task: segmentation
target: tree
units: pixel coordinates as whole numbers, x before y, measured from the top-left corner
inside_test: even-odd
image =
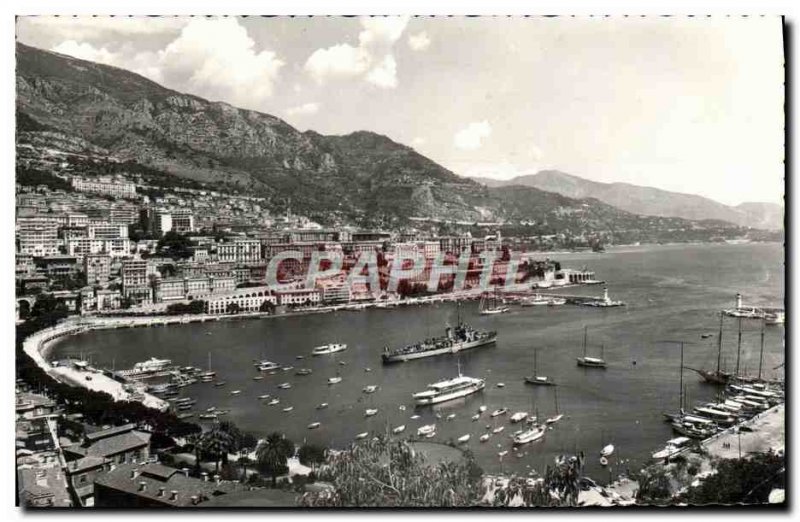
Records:
[[[192,249],[192,242],[188,237],[180,234],[173,231],[169,231],[160,239],[157,245],[157,252],[170,257],[175,260],[186,259],[190,258],[193,254]]]
[[[261,305],[259,309],[262,312],[266,312],[272,314],[274,314],[276,306],[271,301],[267,300],[265,300]]]
[[[466,463],[443,462],[435,465],[427,463],[424,457],[405,441],[392,441],[381,436],[375,439],[356,444],[350,450],[331,456],[326,467],[319,472],[319,479],[333,485],[333,491],[307,492],[299,500],[300,505],[308,507],[464,507],[477,503],[480,482],[471,475]]]
[[[475,464],[471,453],[465,452],[464,458],[457,462],[430,463],[406,441],[390,440],[384,436],[353,445],[351,449],[331,456],[318,474],[320,480],[331,483],[333,489],[306,493],[297,501],[302,507],[467,507],[485,504],[484,498],[490,498],[492,506],[577,506],[584,461],[584,456],[560,457],[554,466],[547,468],[540,480],[511,476],[506,487],[495,488],[492,481],[484,481],[481,470]]]
[[[239,304],[237,303],[229,303],[227,307],[226,308],[226,313],[231,314],[235,314],[240,312],[241,308]]]
[[[743,504],[767,503],[770,492],[775,488],[785,489],[785,459],[783,455],[771,452],[750,455],[740,459],[725,459],[718,462],[716,473],[704,479],[699,486],[690,488],[685,495],[685,500],[691,505],[724,504]]]
[[[325,462],[326,454],[325,448],[311,444],[306,444],[301,446],[298,453],[299,462],[304,465],[313,468],[322,463]]]
[[[274,432],[267,436],[265,440],[260,441],[256,449],[256,459],[259,470],[271,476],[274,488],[277,483],[277,477],[282,474],[288,472],[287,461],[294,453],[294,444],[280,433]]]
[[[202,445],[205,452],[214,458],[215,462],[215,473],[219,473],[219,469],[220,461],[227,462],[227,457],[230,452],[235,446],[235,435],[227,428],[217,423],[209,431],[204,433]]]

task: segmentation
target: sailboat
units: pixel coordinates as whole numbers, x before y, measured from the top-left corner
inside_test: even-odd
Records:
[[[529,376],[525,376],[525,382],[529,384],[538,385],[545,385],[549,386],[555,384],[546,376],[542,376],[538,375],[537,362],[538,348],[534,348],[534,371],[533,375]]]
[[[601,344],[601,358],[594,357],[590,357],[586,355],[587,345],[587,333],[588,327],[584,326],[583,353],[583,357],[578,357],[577,362],[578,366],[600,368],[606,368],[606,363],[603,357],[604,346]]]
[[[728,383],[731,377],[730,373],[722,371],[720,367],[721,362],[722,344],[723,320],[723,313],[720,313],[720,325],[718,337],[718,353],[716,369],[715,371],[711,371],[703,369],[697,370],[690,368],[689,369],[696,371],[707,383],[723,385]]]
[[[508,311],[509,307],[503,304],[502,300],[498,299],[497,290],[495,287],[495,292],[491,296],[483,295],[481,299],[479,311],[481,315],[491,315],[503,313]]]
[[[201,382],[210,382],[215,377],[216,373],[211,370],[211,353],[209,350],[208,355],[208,371],[204,372],[199,375]]]
[[[554,395],[555,409],[556,415],[547,419],[546,419],[545,423],[548,425],[553,424],[557,422],[563,418],[563,414],[559,413],[558,402],[557,391],[557,387],[554,390]]]

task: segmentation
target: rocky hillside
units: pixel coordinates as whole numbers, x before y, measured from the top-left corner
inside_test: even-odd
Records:
[[[489,187],[520,185],[557,193],[572,198],[583,198],[592,197],[623,210],[636,214],[669,217],[678,217],[695,220],[708,219],[723,220],[743,226],[768,229],[781,229],[783,225],[783,211],[779,205],[766,203],[747,203],[734,207],[723,204],[701,196],[673,192],[625,183],[604,183],[596,182],[554,170],[545,170],[535,174],[517,177],[510,180],[500,181],[481,178],[476,180]]]
[[[38,152],[58,150],[81,158],[82,168],[99,170],[103,163],[138,165],[188,183],[226,187],[267,197],[273,210],[281,213],[290,200],[292,210],[327,224],[343,223],[390,227],[408,222],[411,217],[468,222],[497,222],[502,221],[554,223],[574,231],[613,228],[621,223],[635,228],[640,218],[583,194],[568,197],[534,187],[494,188],[460,177],[406,146],[378,134],[362,131],[343,136],[325,136],[312,131],[300,132],[277,117],[173,91],[128,71],[17,44],[17,153],[27,170],[34,164]]]

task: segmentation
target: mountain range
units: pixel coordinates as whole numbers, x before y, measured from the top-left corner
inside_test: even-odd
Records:
[[[693,220],[702,219],[714,219],[726,221],[740,225],[763,229],[778,230],[783,228],[783,210],[780,205],[771,203],[745,203],[735,206],[729,206],[702,196],[669,191],[626,183],[608,183],[596,182],[555,170],[544,170],[535,174],[520,176],[507,180],[500,181],[487,178],[472,178],[487,186],[491,187],[526,186],[557,193],[572,198],[583,198],[592,197],[623,210],[633,213],[644,215],[680,217]]]
[[[93,173],[121,165],[142,166],[176,180],[264,196],[272,210],[280,213],[286,206],[321,223],[389,227],[410,223],[408,218],[423,218],[435,221],[536,223],[538,233],[568,230],[574,234],[603,230],[636,231],[661,226],[651,220],[601,200],[596,193],[562,194],[557,189],[528,186],[488,186],[452,172],[406,146],[376,133],[360,131],[340,136],[323,135],[313,131],[300,132],[278,117],[171,90],[129,71],[19,44],[16,49],[17,165],[23,157],[27,169],[31,155],[45,157],[56,150]],[[696,223],[670,221],[669,230],[697,229]],[[714,228],[729,226],[715,221]]]

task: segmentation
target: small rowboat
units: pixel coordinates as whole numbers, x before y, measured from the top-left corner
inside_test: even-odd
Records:
[[[459,443],[465,443],[469,441],[470,439],[470,434],[467,434],[462,436],[457,439]]]
[[[309,429],[314,429],[319,428],[321,424],[318,422],[313,422],[306,427]]]
[[[406,426],[404,425],[403,425],[395,427],[392,431],[395,434],[397,434],[401,433],[405,430]]]

